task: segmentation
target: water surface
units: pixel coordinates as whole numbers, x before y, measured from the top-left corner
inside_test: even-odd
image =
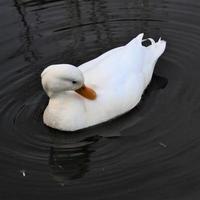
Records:
[[[1,0],[0,5],[0,126],[0,198],[6,200],[27,199],[32,200],[39,199],[102,200],[120,199],[157,200],[165,199],[176,200],[199,199],[200,177],[200,125],[199,121],[200,115],[200,69],[199,65],[200,51],[200,17],[199,13],[200,2],[196,0],[103,0],[96,1],[92,0]],[[167,49],[156,66],[152,81],[145,93],[140,104],[134,109],[128,113],[107,123],[87,129],[68,134],[51,129],[42,124],[42,114],[47,104],[48,99],[42,89],[40,81],[40,73],[47,65],[59,63],[70,63],[76,66],[93,58],[110,49],[125,44],[142,31],[146,37],[157,39],[161,36],[167,41]]]

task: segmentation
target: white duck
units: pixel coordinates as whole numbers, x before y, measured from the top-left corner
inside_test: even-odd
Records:
[[[152,77],[154,67],[158,59],[164,51],[166,47],[166,42],[160,39],[156,42],[150,38],[151,44],[150,46],[146,47],[142,45],[143,37],[144,34],[140,34],[130,42],[127,45],[113,49],[96,58],[77,67],[67,64],[51,65],[44,70],[41,75],[42,85],[49,98],[49,103],[44,112],[43,120],[46,125],[64,131],[73,131],[77,130],[101,123],[120,115],[132,109],[138,104],[145,89],[149,83]]]

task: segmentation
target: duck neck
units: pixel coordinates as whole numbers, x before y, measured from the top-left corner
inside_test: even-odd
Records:
[[[48,95],[50,99],[56,99],[54,98],[60,99],[58,98],[62,99],[67,97],[69,92],[71,91],[61,91],[59,92],[48,92],[48,94],[46,95]]]

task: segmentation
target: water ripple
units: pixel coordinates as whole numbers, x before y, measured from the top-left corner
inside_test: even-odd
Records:
[[[199,82],[199,28],[200,18],[199,10],[200,4],[196,1],[164,0],[114,1],[102,0],[98,1],[84,0],[69,1],[41,0],[37,1],[29,0],[3,0],[0,4],[0,30],[0,40],[1,48],[0,61],[1,65],[0,90],[0,156],[1,160],[0,169],[0,198],[5,199],[20,199],[28,196],[29,199],[81,199],[141,199],[155,200],[166,199],[198,199],[200,181],[199,170],[200,164],[199,159],[200,145],[199,128],[200,106],[199,99],[200,95]],[[70,63],[78,65],[91,59],[110,49],[124,44],[140,32],[144,32],[146,37],[152,37],[158,39],[161,35],[167,42],[167,50],[157,64],[151,84],[146,90],[140,103],[135,109],[120,117],[100,125],[78,131],[74,133],[57,131],[47,127],[42,122],[42,115],[48,100],[42,89],[40,81],[40,74],[43,69],[50,64],[59,63]]]

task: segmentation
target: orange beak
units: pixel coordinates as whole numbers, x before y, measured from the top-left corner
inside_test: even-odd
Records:
[[[76,90],[75,91],[82,96],[88,99],[92,100],[96,99],[96,95],[97,96],[95,91],[93,89],[89,88],[84,85],[82,87]]]

